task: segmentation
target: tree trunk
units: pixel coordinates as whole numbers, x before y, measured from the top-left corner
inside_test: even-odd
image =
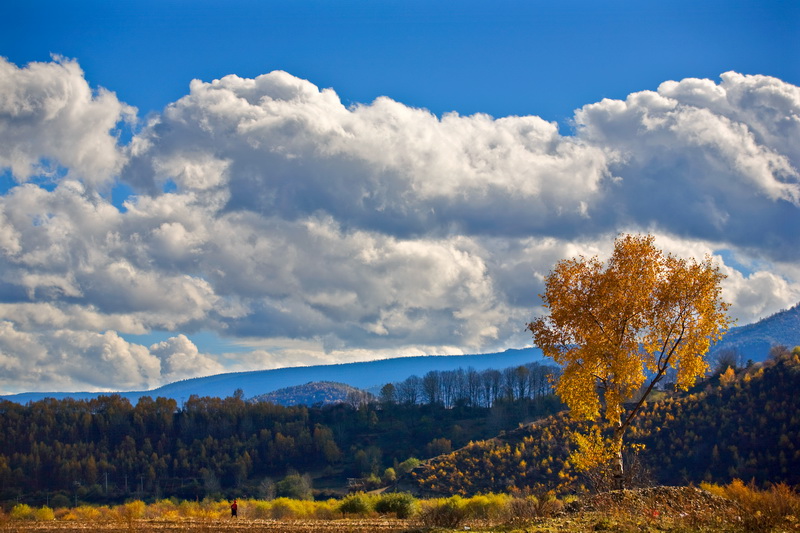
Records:
[[[623,450],[623,439],[624,427],[620,424],[615,428],[613,438],[613,443],[615,451],[615,457],[611,465],[612,471],[613,490],[622,490],[624,487],[624,473]]]

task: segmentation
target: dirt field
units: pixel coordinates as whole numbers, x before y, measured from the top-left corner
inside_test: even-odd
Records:
[[[283,521],[269,520],[227,520],[185,520],[172,522],[157,520],[135,520],[130,523],[114,522],[66,522],[62,521],[44,522],[8,522],[0,525],[0,533],[88,533],[92,532],[107,533],[157,532],[162,533],[235,533],[247,531],[249,533],[275,532],[288,533],[346,533],[401,532],[413,529],[408,521],[387,519]]]

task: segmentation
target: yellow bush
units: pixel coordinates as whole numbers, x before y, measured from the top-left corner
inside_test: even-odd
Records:
[[[199,502],[185,501],[181,501],[177,508],[179,515],[185,518],[195,518],[200,517],[201,513],[201,508]]]
[[[163,499],[147,506],[143,514],[143,518],[166,520],[174,520],[179,517],[177,501],[170,499]]]
[[[465,500],[463,504],[468,517],[478,519],[500,520],[504,518],[506,513],[506,509],[511,498],[509,495],[492,493],[484,495],[477,495]]]
[[[72,509],[70,514],[73,516],[72,520],[87,521],[107,521],[114,520],[116,517],[108,506],[103,506],[97,507],[86,505],[82,505]],[[142,506],[145,506],[142,501]]]
[[[723,486],[701,483],[701,488],[715,494],[737,502],[743,509],[744,526],[751,531],[770,531],[777,526],[785,522],[794,524],[800,516],[800,495],[793,489],[784,483],[775,484],[766,490],[758,490],[754,484],[746,485],[739,479],[734,479],[729,485]]]
[[[314,513],[314,518],[325,520],[329,520],[337,518],[339,517],[338,509],[340,502],[334,499],[330,499],[326,501],[314,502],[315,506]]]
[[[43,506],[35,511],[34,515],[34,519],[38,521],[51,521],[55,520],[55,515],[54,510],[47,506]]]
[[[271,501],[271,517],[275,519],[298,519],[307,517],[306,510],[304,503],[314,503],[312,502],[302,502],[298,500],[294,500],[287,498],[279,498]]]
[[[271,504],[267,501],[248,501],[242,503],[241,508],[243,516],[254,519],[264,519],[271,518]]]
[[[26,504],[16,504],[12,509],[10,513],[10,518],[13,520],[32,520],[35,518],[34,513],[34,509]]]
[[[116,507],[116,511],[120,519],[125,521],[129,521],[142,518],[144,515],[146,508],[146,504],[140,500],[135,500]]]

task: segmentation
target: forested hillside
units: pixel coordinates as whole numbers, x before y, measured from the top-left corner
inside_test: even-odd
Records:
[[[800,349],[793,352],[777,350],[768,362],[753,365],[736,373],[732,370],[705,382],[689,393],[672,395],[647,405],[635,424],[631,437],[632,443],[646,445],[639,458],[648,470],[652,483],[684,484],[708,481],[727,483],[736,478],[754,481],[759,484],[783,482],[796,485],[800,482]],[[564,413],[555,416],[486,441],[472,442],[465,447],[427,462],[412,472],[414,483],[424,491],[441,494],[471,494],[493,491],[574,491],[587,483],[587,478],[575,472],[567,462],[570,446],[570,433],[578,426]]]
[[[380,400],[315,407],[297,406],[285,407],[266,402],[247,402],[241,393],[224,399],[192,396],[180,407],[173,399],[143,397],[133,406],[127,399],[114,395],[88,400],[44,400],[23,405],[8,401],[0,402],[0,502],[24,498],[30,502],[119,501],[133,496],[144,498],[171,496],[192,499],[213,495],[255,495],[281,485],[279,480],[305,473],[317,489],[346,491],[348,478],[364,478],[379,484],[381,478],[391,481],[402,464],[411,458],[426,458],[449,452],[474,440],[488,438],[521,422],[559,411],[561,405],[546,389],[533,386],[548,370],[533,364],[500,371],[432,371],[396,384],[411,396],[387,394],[396,385],[388,384]],[[413,383],[420,385],[416,393],[409,393]],[[478,395],[471,385],[485,391]]]
[[[345,384],[327,381],[313,382],[302,385],[282,388],[272,392],[250,398],[250,402],[269,402],[277,405],[290,406],[300,405],[313,406],[320,406],[341,403],[350,403],[356,406],[362,403],[371,401],[372,395],[367,392]]]
[[[745,362],[749,359],[755,361],[764,361],[771,347],[781,345],[791,347],[800,345],[800,302],[791,308],[774,314],[755,323],[733,328],[712,349],[710,353],[711,357],[720,352],[734,352],[741,361]]]

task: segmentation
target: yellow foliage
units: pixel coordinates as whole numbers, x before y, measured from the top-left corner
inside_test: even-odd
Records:
[[[129,520],[138,519],[144,516],[146,505],[142,500],[135,500],[117,507],[117,511],[121,519]]]
[[[16,504],[12,509],[10,513],[10,518],[13,520],[32,520],[35,518],[34,513],[34,509],[26,504]]]
[[[564,368],[555,385],[556,392],[567,405],[573,419],[597,421],[602,418],[617,431],[616,450],[621,451],[622,435],[636,413],[636,409],[626,415],[625,406],[643,386],[647,386],[642,401],[671,367],[676,370],[676,387],[685,390],[708,370],[704,357],[712,342],[719,340],[729,325],[728,304],[722,301],[720,283],[724,276],[708,257],[701,262],[680,259],[656,249],[653,236],[622,235],[616,240],[612,256],[605,265],[596,258],[577,257],[559,261],[546,279],[546,291],[542,298],[550,316],[538,318],[528,325],[537,346]],[[588,460],[596,461],[599,451],[588,452],[600,442],[584,441]]]
[[[55,520],[55,515],[54,510],[47,506],[43,506],[34,512],[34,519],[37,521],[51,521]]]
[[[723,387],[728,387],[734,382],[736,378],[734,369],[732,367],[728,367],[726,371],[720,374],[720,385]]]
[[[573,439],[576,445],[577,449],[572,452],[569,458],[569,461],[577,471],[587,471],[608,463],[614,459],[616,455],[615,446],[611,439],[604,437],[601,430],[597,426],[593,426],[586,435],[578,432],[573,434]]]

